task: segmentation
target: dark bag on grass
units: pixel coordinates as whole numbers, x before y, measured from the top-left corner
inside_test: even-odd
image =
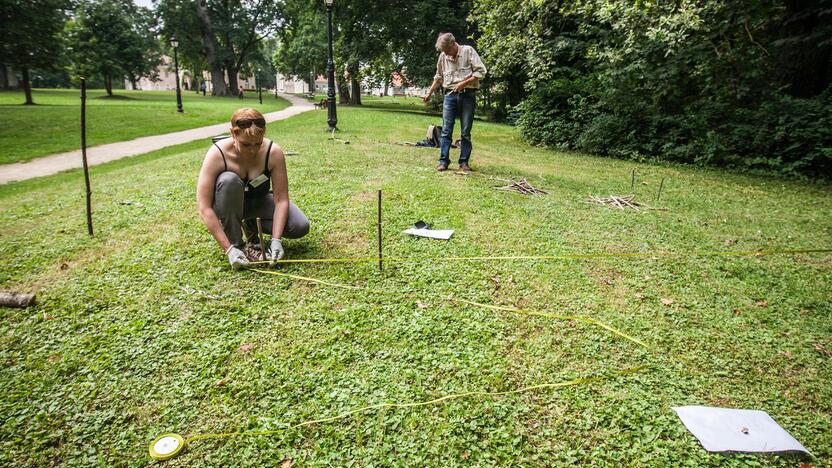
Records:
[[[416,143],[416,146],[429,147],[440,147],[441,126],[429,125],[427,129],[426,135],[425,139],[421,141]]]

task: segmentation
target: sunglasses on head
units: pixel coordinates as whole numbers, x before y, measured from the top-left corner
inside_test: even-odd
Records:
[[[247,118],[238,119],[235,123],[235,126],[244,129],[248,128],[252,126],[252,124],[256,125],[261,128],[265,128],[266,122],[264,118],[259,118],[251,119]]]

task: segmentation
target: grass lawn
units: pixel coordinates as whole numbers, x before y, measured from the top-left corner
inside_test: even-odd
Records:
[[[242,102],[237,97],[204,97],[193,92],[183,92],[183,113],[176,113],[175,91],[148,91],[114,90],[114,97],[107,97],[104,90],[88,90],[87,103],[87,147],[226,122],[237,108],[248,106],[257,108],[263,112],[277,111],[290,105],[287,100],[264,94],[263,106],[259,105],[257,94],[248,92]],[[34,89],[33,96],[36,106],[22,106],[24,98],[21,91],[0,91],[0,110],[4,117],[4,124],[0,129],[0,164],[18,162],[80,148],[80,90]]]
[[[636,466],[796,466],[795,459],[767,456],[707,454],[681,424],[670,406],[697,404],[765,410],[817,456],[816,466],[832,462],[832,255],[715,256],[446,262],[433,260],[387,264],[382,275],[373,263],[285,265],[280,271],[345,284],[413,294],[402,299],[251,272],[234,273],[195,212],[195,177],[209,142],[199,142],[95,167],[91,169],[96,237],[86,237],[82,173],[77,171],[1,186],[0,289],[37,291],[39,304],[26,310],[1,308],[0,455],[1,465],[142,465],[150,462],[146,447],[158,434],[272,430],[377,403],[423,401],[462,391],[497,391],[600,374],[608,379],[557,389],[544,389],[498,397],[473,397],[430,406],[373,411],[268,436],[197,440],[172,466],[273,466],[290,457],[298,465],[379,466],[631,465]],[[436,117],[383,109],[338,107],[341,143],[327,139],[324,111],[311,112],[270,125],[268,133],[297,156],[288,156],[290,195],[313,222],[307,238],[285,241],[289,258],[374,256],[376,189],[383,190],[385,256],[478,256],[596,252],[672,252],[782,248],[829,248],[832,237],[832,188],[825,186],[732,174],[717,170],[643,164],[549,151],[524,145],[509,126],[475,122],[474,177],[435,172],[437,151],[389,143],[419,140]],[[654,352],[586,323],[500,312],[448,301],[449,295],[482,303],[593,317],[653,345]],[[584,202],[588,195],[630,194],[667,211],[626,212]],[[449,242],[410,238],[400,232],[419,219],[456,232]],[[493,177],[524,177],[550,194],[533,197],[495,190]],[[640,364],[648,367],[623,377],[608,375]],[[666,178],[660,202],[653,201],[661,178]],[[630,190],[630,170],[638,170],[637,188]]]

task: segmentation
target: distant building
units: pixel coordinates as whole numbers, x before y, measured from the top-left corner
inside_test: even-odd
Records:
[[[147,77],[140,78],[136,83],[136,85],[139,90],[166,90],[175,89],[175,82],[173,70],[172,58],[163,55],[161,65],[157,66],[156,72],[158,79],[154,81]],[[124,84],[125,89],[133,89],[132,84],[129,80],[125,79]]]
[[[176,86],[175,75],[175,68],[172,57],[162,56],[162,63],[157,67],[156,71],[157,79],[155,80],[145,77],[138,80],[137,85],[139,90],[175,90]],[[198,89],[203,81],[206,83],[206,93],[211,93],[213,89],[213,85],[210,73],[207,71],[202,71],[200,80],[195,80],[191,71],[187,69],[180,67],[179,71],[180,79],[180,86],[183,91],[194,91]],[[253,76],[243,78],[238,76],[238,89],[256,90],[256,82]],[[132,89],[131,83],[125,79],[125,89]]]
[[[277,72],[276,77],[276,87],[278,92],[294,94],[301,94],[309,92],[309,86],[307,82],[296,77],[285,76]]]
[[[388,86],[383,86],[370,87],[367,83],[363,83],[363,88],[366,89],[367,94],[378,96],[422,96],[427,93],[427,88],[407,85],[403,76],[397,72],[394,72],[390,77],[390,81]]]
[[[323,75],[318,75],[315,80],[315,92],[320,93],[328,93],[328,78]],[[336,85],[336,95],[337,93],[337,83]]]

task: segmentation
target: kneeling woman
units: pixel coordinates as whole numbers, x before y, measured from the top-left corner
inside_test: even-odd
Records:
[[[245,229],[248,243],[257,245],[255,218],[261,218],[264,232],[273,235],[265,256],[273,263],[285,256],[281,238],[300,238],[309,232],[309,221],[301,210],[289,200],[286,168],[284,155],[278,144],[264,138],[266,122],[263,115],[255,109],[245,108],[235,112],[231,119],[231,137],[215,142],[205,156],[197,184],[197,199],[199,212],[204,224],[225,252],[232,267],[238,270],[245,267],[249,262],[244,252],[245,246],[243,235]]]

